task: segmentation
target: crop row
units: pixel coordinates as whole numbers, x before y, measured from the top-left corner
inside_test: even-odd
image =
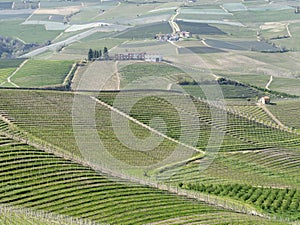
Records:
[[[224,196],[243,201],[249,204],[254,205],[268,212],[281,214],[286,216],[290,216],[296,219],[300,219],[300,191],[295,189],[283,189],[267,188],[248,186],[250,185],[232,184],[225,185],[219,184],[212,184],[208,185],[197,183],[191,183],[185,184],[181,183],[180,185],[187,189],[211,194],[220,196]]]
[[[116,107],[135,118],[148,125],[152,118],[159,116],[163,119],[167,128],[167,133],[177,140],[181,133],[194,133],[198,130],[188,121],[193,119],[199,124],[200,130],[198,128],[199,136],[203,138],[199,140],[198,147],[203,148],[206,144],[209,137],[214,135],[212,133],[212,128],[216,128],[220,134],[225,131],[225,136],[223,146],[227,146],[224,150],[230,151],[235,150],[256,149],[270,147],[287,147],[300,145],[300,136],[272,127],[257,122],[246,118],[245,115],[233,114],[213,106],[211,107],[205,102],[175,93],[155,93],[146,94],[142,92],[134,93],[120,93],[115,97],[116,94],[101,94],[100,99]],[[239,142],[230,146],[230,142],[226,142],[231,139],[240,141]],[[184,114],[187,121],[181,118]],[[160,126],[156,129],[162,129]],[[232,138],[226,138],[227,135]]]
[[[205,160],[199,159],[184,165],[179,164],[176,166],[157,171],[157,177],[160,181],[175,184],[183,181],[189,183],[196,182],[200,182],[204,184],[236,183],[252,185],[272,187],[273,186],[281,186],[293,188],[299,188],[299,161],[296,159],[300,156],[291,150],[281,150],[263,149],[255,152],[250,151],[243,153],[219,153],[212,162],[203,169],[203,165],[205,165]]]
[[[95,220],[95,221],[116,224],[141,224],[185,216],[189,216],[197,218],[200,213],[202,217],[207,213],[220,212],[220,210],[206,205],[202,203],[175,196],[162,191],[129,183],[114,181],[90,169],[70,161],[62,159],[50,154],[40,151],[29,146],[18,145],[12,141],[9,145],[1,146],[0,152],[1,178],[0,187],[1,191],[0,203],[5,204],[16,205],[37,210],[43,210],[61,214]]]

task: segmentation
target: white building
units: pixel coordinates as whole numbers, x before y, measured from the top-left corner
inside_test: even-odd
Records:
[[[161,62],[163,59],[162,55],[156,54],[146,54],[145,57],[145,61],[150,62]]]

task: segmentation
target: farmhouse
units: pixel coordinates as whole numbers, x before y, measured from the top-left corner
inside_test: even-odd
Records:
[[[140,53],[121,53],[115,54],[114,58],[112,59],[117,60],[122,60],[120,61],[127,60],[139,60],[151,62],[161,62],[163,58],[162,55],[156,54],[151,54],[144,52]]]
[[[142,53],[135,53],[115,54],[115,55],[114,59],[117,60],[145,60],[145,57],[146,53],[144,52]]]
[[[270,97],[268,96],[264,96],[259,99],[259,103],[266,105],[264,104],[270,104]]]
[[[300,14],[300,7],[298,7],[300,6],[296,7],[295,12],[296,14]]]

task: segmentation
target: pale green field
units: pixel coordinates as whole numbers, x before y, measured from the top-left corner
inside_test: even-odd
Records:
[[[30,60],[13,76],[11,80],[18,85],[22,87],[36,87],[47,86],[58,85],[62,84],[66,76],[72,67],[73,61],[58,61],[36,60]]]
[[[16,69],[17,68],[4,68],[0,69],[0,83],[4,82],[5,80],[6,82],[6,78],[13,73]]]
[[[59,35],[61,31],[46,31],[43,25],[24,25],[20,24],[24,21],[18,20],[11,20],[9,21],[0,21],[0,34],[3,36],[8,36],[12,37],[19,38],[27,43],[37,43],[42,44],[46,43],[47,40],[51,40],[53,39],[58,35]]]

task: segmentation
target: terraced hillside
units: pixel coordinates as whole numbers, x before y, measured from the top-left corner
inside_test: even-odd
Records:
[[[195,98],[174,93],[151,93],[149,98],[144,92],[134,93],[122,93],[117,95],[117,101],[123,103],[115,105],[121,110],[148,125],[151,118],[157,116],[163,118],[167,123],[168,130],[173,132],[170,136],[177,139],[180,135],[180,129],[192,133],[195,131],[189,127],[185,129],[185,124],[179,124],[178,115],[170,113],[170,110],[179,114],[186,112],[190,114],[192,118],[197,118],[200,124],[200,135],[197,147],[204,150],[207,142],[207,135],[211,134],[212,127],[225,133],[224,140],[220,150],[225,151],[234,151],[276,147],[284,147],[299,146],[300,142],[300,136],[296,134],[278,129],[276,128],[274,123],[270,123],[269,119],[259,118],[260,122],[255,120],[255,116],[250,110],[248,118],[245,112],[226,110],[222,104],[220,109],[216,103],[216,106],[211,106],[206,102]],[[99,98],[111,105],[115,104],[114,99],[116,94],[102,94]],[[135,103],[133,107],[128,109],[127,105],[131,105],[133,101]],[[171,105],[175,103],[176,101],[176,105]]]
[[[244,221],[250,224],[274,224],[275,221],[267,220],[257,217],[234,213],[211,206],[209,206],[201,202],[170,194],[166,192],[108,177],[87,167],[42,151],[28,145],[21,143],[9,138],[2,134],[0,148],[1,182],[0,186],[1,192],[1,196],[0,200],[1,204],[7,204],[29,208],[35,210],[40,210],[70,216],[77,218],[82,218],[102,223],[117,224],[141,224],[180,219],[180,221],[203,223],[208,220],[218,224],[225,222],[234,224],[238,224]],[[17,224],[19,220],[21,224],[35,224],[44,220],[35,219],[31,220],[27,215],[25,220],[20,214],[16,215],[13,211],[7,220],[4,213],[0,220],[8,222],[13,218],[17,219],[9,224]],[[50,221],[42,224],[55,224]],[[7,126],[3,121],[2,128]]]
[[[11,126],[3,125],[2,130],[14,137],[21,137],[31,143],[37,143],[45,149],[51,149],[77,159],[91,160],[94,164],[96,157],[92,153],[87,156],[88,148],[94,149],[95,140],[90,139],[92,128],[97,128],[97,134],[107,152],[115,159],[114,163],[106,162],[100,162],[101,166],[131,174],[142,180],[154,179],[155,182],[166,183],[172,187],[182,183],[186,185],[193,182],[200,182],[207,185],[216,184],[231,184],[247,185],[251,187],[259,186],[294,189],[299,189],[299,135],[292,132],[283,130],[264,122],[259,122],[244,115],[238,115],[235,111],[225,110],[216,103],[204,101],[174,92],[157,91],[144,93],[141,91],[100,93],[99,97],[100,101],[86,93],[76,95],[65,92],[10,90],[0,90],[0,100],[1,114],[5,121],[9,122]],[[56,194],[65,195],[63,183],[57,184],[60,190],[52,189],[48,186],[50,181],[58,179],[51,173],[36,185],[46,191],[36,192],[44,196],[39,200],[37,196],[32,198],[46,203],[33,203],[32,201],[24,203],[22,199],[11,199],[24,206],[45,210],[54,210],[59,213],[87,218],[92,215],[87,211],[88,203],[82,211],[83,216],[72,211],[73,204],[66,208],[46,204],[51,199],[56,199],[53,195],[47,197],[46,190],[55,190]],[[58,159],[59,170],[54,174],[63,174],[71,168],[72,179],[77,179],[77,164],[71,161],[63,162],[66,167],[60,168],[61,160],[47,153],[39,153],[41,159],[47,158],[47,167]],[[141,145],[141,149],[135,149],[129,144],[145,140],[150,137],[160,138],[159,144],[151,149],[144,150],[149,145]],[[205,170],[199,170],[203,164],[207,164],[205,154],[219,147],[221,151],[214,161],[209,164]],[[14,147],[18,153],[5,153],[9,161],[16,156],[24,157],[30,161],[31,154],[36,154],[32,147],[26,147],[27,154],[19,154],[18,147]],[[214,142],[210,142],[211,136],[224,134],[224,141],[218,147]],[[175,150],[179,148],[180,157],[167,162],[163,161],[169,158]],[[81,184],[76,183],[70,190],[75,191],[79,190],[79,194],[89,192],[81,191]],[[279,212],[270,212],[257,207],[258,211],[285,217]],[[80,132],[81,145],[77,146],[78,137],[73,135],[77,128]],[[94,106],[93,121],[89,121],[89,116],[85,110],[90,111]],[[3,204],[11,201],[9,196],[5,195]],[[190,124],[185,118],[191,118],[196,123]],[[197,132],[201,135],[195,139],[192,135]],[[77,98],[79,104],[74,107],[73,102]],[[62,203],[70,202],[74,195]],[[123,223],[118,216],[116,223]],[[33,160],[40,168],[39,160]],[[7,192],[12,191],[16,186],[11,189],[7,186]],[[123,119],[130,129],[124,127]],[[121,167],[124,162],[129,167]],[[129,130],[133,133],[136,139],[131,136]],[[4,143],[11,142],[4,138]],[[128,218],[124,223],[133,220]],[[158,117],[162,120],[152,120]],[[74,113],[81,110],[81,114]],[[117,129],[123,131],[118,134]],[[76,209],[81,206],[77,203]],[[296,219],[287,215],[288,218]],[[16,189],[13,193],[18,193]],[[176,214],[176,218],[181,216]]]

